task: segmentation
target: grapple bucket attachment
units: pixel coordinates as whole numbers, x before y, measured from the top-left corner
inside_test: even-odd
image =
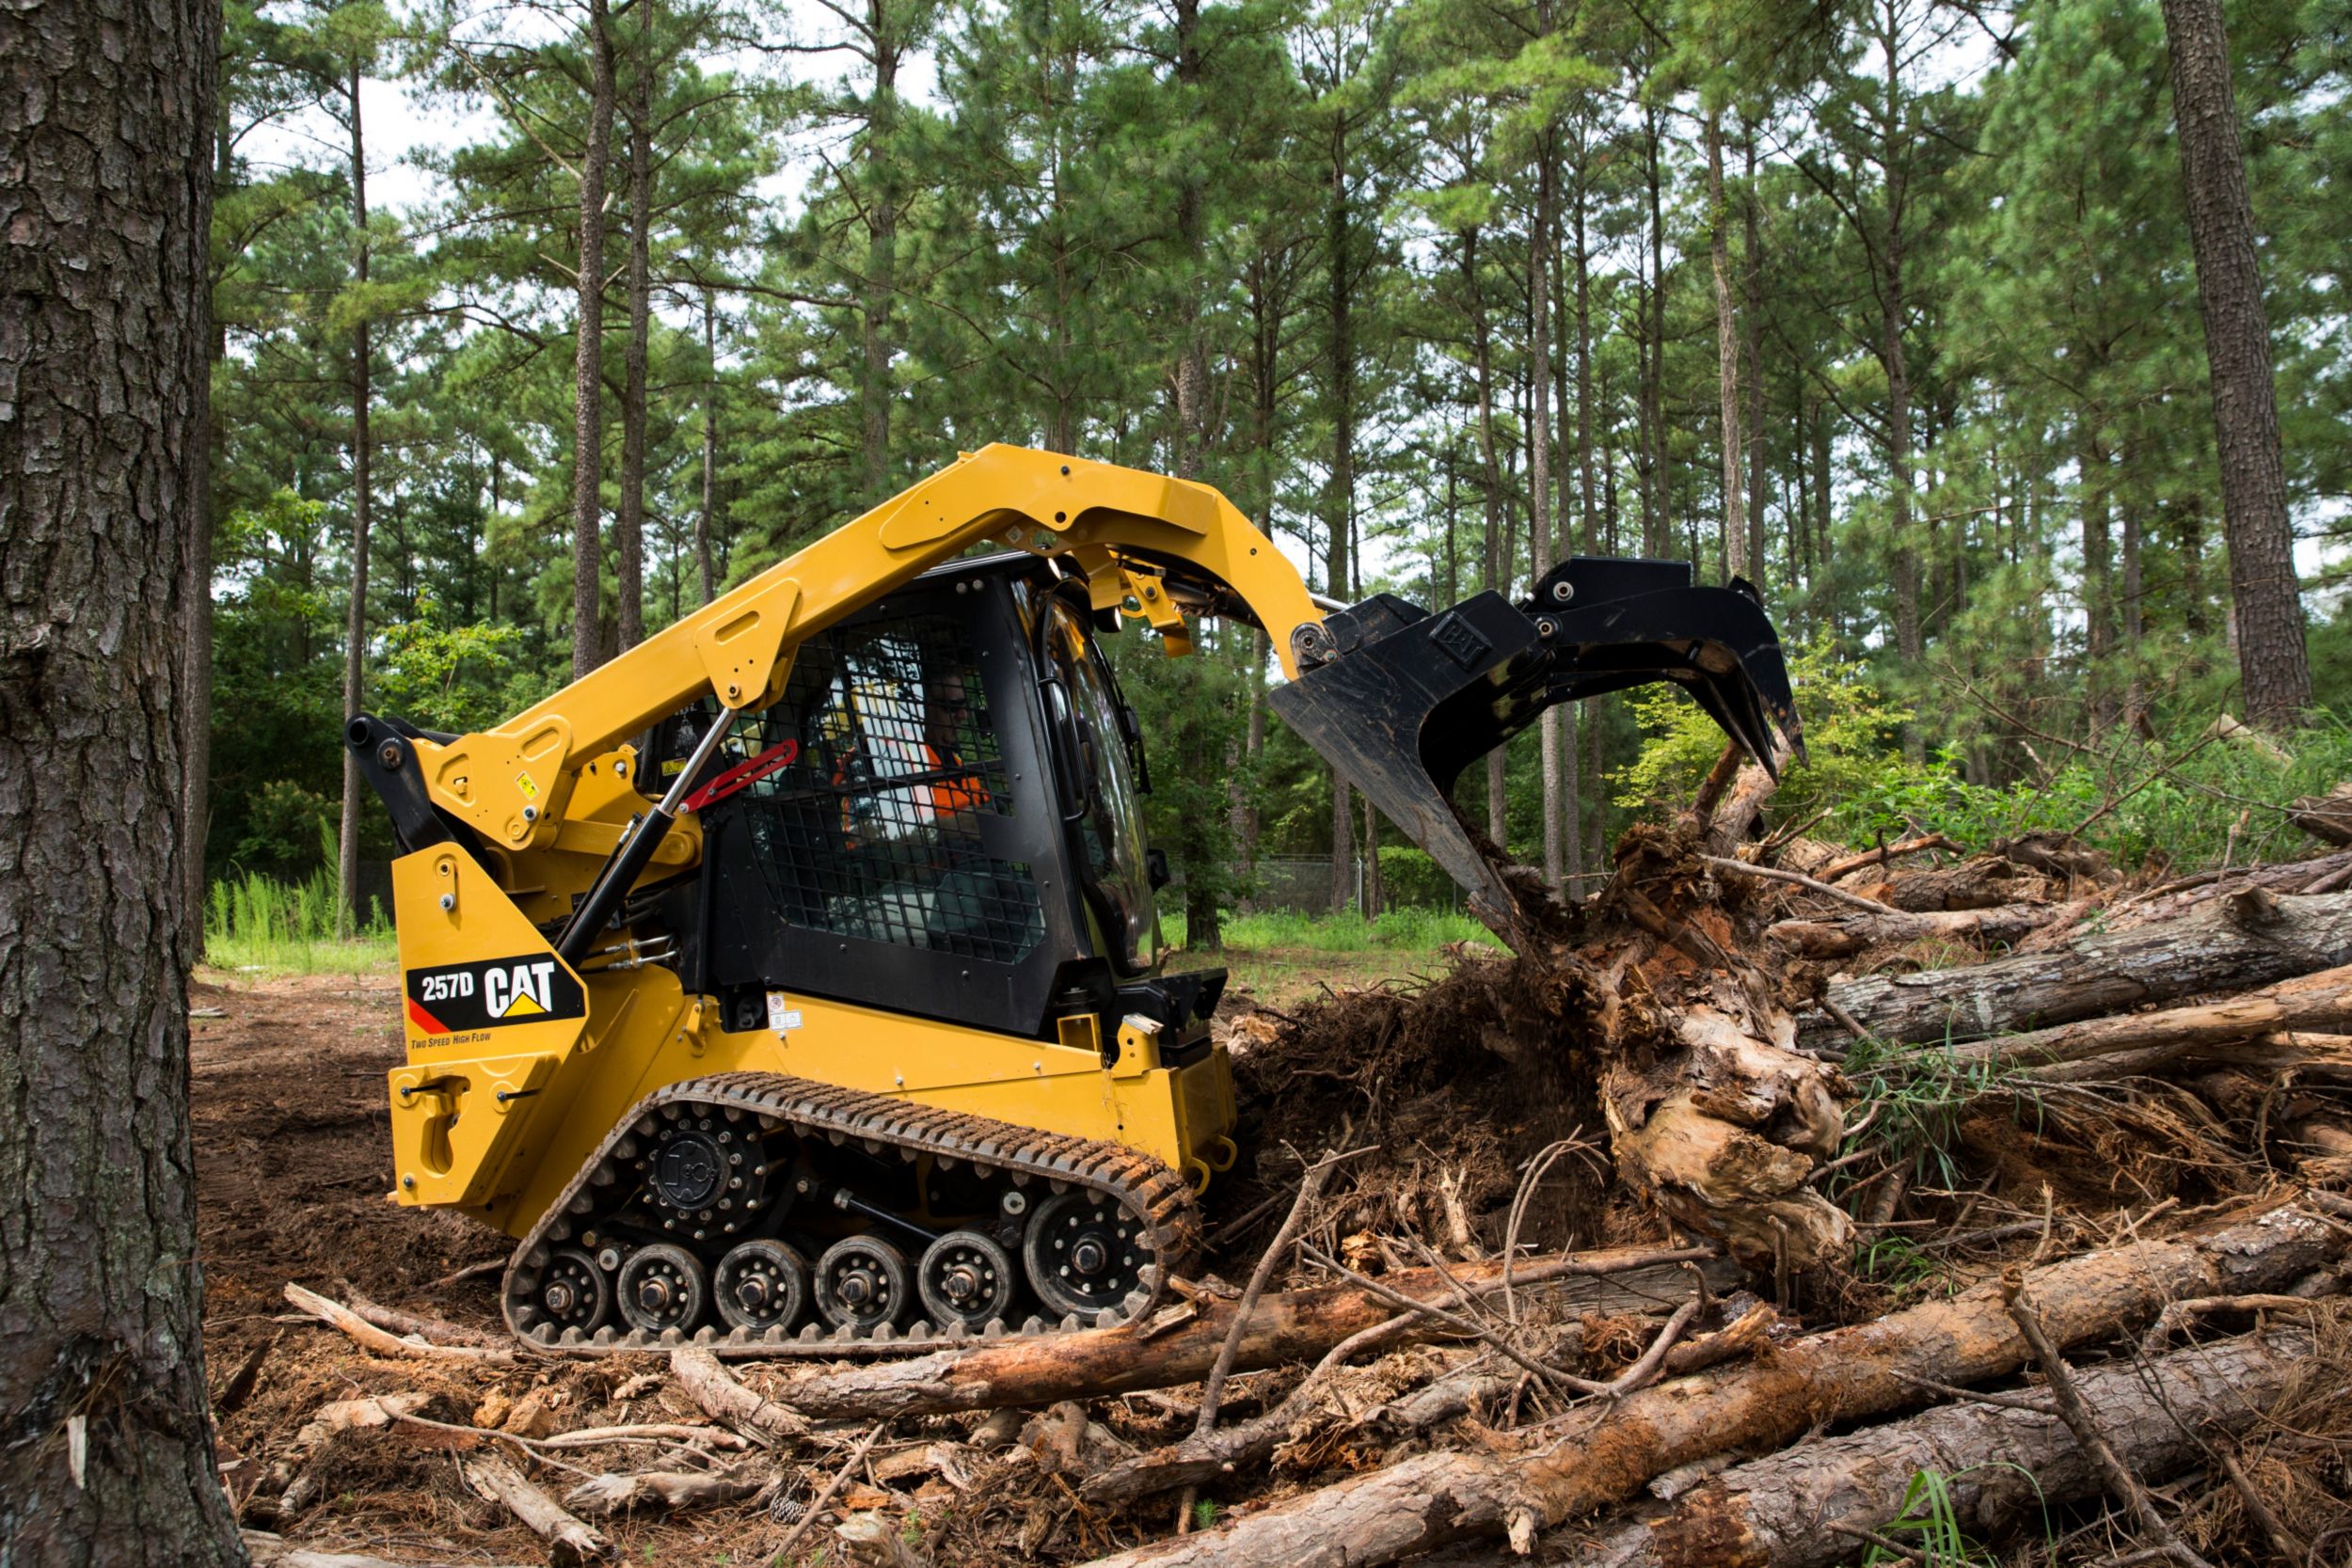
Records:
[[[1661,679],[1681,685],[1762,767],[1777,770],[1773,731],[1802,758],[1802,735],[1777,636],[1752,585],[1695,586],[1688,563],[1578,557],[1553,567],[1522,605],[1489,591],[1437,614],[1383,594],[1299,628],[1293,641],[1301,674],[1270,693],[1275,711],[1468,891],[1472,911],[1515,946],[1522,941],[1518,905],[1497,867],[1479,851],[1447,797],[1463,768],[1530,727],[1551,705]]]

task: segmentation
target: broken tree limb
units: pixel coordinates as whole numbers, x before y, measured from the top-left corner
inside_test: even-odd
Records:
[[[258,1568],[453,1568],[453,1563],[413,1560],[395,1560],[371,1555],[310,1550],[287,1542],[282,1536],[260,1530],[248,1529],[240,1532],[250,1560]],[[467,1568],[499,1568],[499,1565],[468,1563]]]
[[[1193,1322],[1153,1338],[1149,1321],[832,1370],[793,1373],[775,1384],[775,1399],[808,1418],[823,1419],[919,1415],[1050,1404],[1060,1400],[1107,1395],[1199,1381],[1214,1364],[1237,1315],[1237,1304],[1203,1294]],[[1550,1282],[1557,1298],[1573,1307],[1601,1311],[1668,1309],[1693,1295],[1698,1284],[1682,1265],[1697,1261],[1710,1291],[1736,1285],[1740,1271],[1708,1249],[1649,1246],[1597,1250],[1517,1263],[1512,1276],[1518,1288]],[[1390,1304],[1354,1285],[1339,1284],[1265,1296],[1250,1313],[1237,1344],[1233,1371],[1245,1371],[1319,1356],[1348,1337],[1397,1315]],[[1412,1298],[1441,1302],[1446,1287],[1434,1269],[1391,1273],[1382,1283]],[[1454,1268],[1453,1277],[1476,1294],[1499,1292],[1504,1265],[1498,1261]]]
[[[1853,872],[1906,855],[1938,849],[1960,853],[1962,847],[1940,833],[1927,833],[1834,861],[1817,869],[1813,874],[1820,882],[1834,882]]]
[[[291,1282],[284,1287],[284,1297],[296,1307],[342,1332],[361,1347],[377,1354],[412,1359],[470,1362],[477,1365],[509,1367],[517,1359],[512,1350],[473,1346],[435,1345],[422,1340],[400,1337],[369,1322],[341,1304]]]
[[[2023,1291],[2021,1275],[2004,1275],[2001,1288],[2007,1310],[2032,1352],[2034,1362],[2040,1367],[2059,1417],[2100,1478],[2108,1495],[2123,1501],[2144,1533],[2153,1537],[2161,1549],[2185,1568],[2213,1568],[2172,1530],[2124,1461],[2118,1455],[2103,1423],[2081,1395],[2073,1370],[2051,1340],[2038,1310]]]
[[[705,1413],[755,1440],[768,1444],[806,1434],[809,1422],[795,1410],[771,1402],[736,1379],[707,1350],[685,1345],[672,1352],[671,1370],[680,1389],[688,1394]]]
[[[501,1456],[489,1455],[464,1462],[461,1468],[469,1485],[483,1497],[504,1507],[521,1522],[548,1542],[550,1561],[558,1568],[580,1568],[590,1562],[617,1560],[620,1555],[613,1544],[597,1530],[569,1513]]]
[[[1656,1386],[1580,1416],[1567,1434],[1528,1453],[1436,1452],[1383,1467],[1239,1518],[1215,1531],[1168,1540],[1100,1560],[1097,1568],[1233,1568],[1246,1563],[1281,1562],[1300,1568],[1373,1568],[1465,1538],[1533,1532],[1627,1498],[1657,1475],[1729,1449],[1780,1448],[1819,1423],[1861,1419],[1910,1407],[1921,1397],[1905,1373],[1965,1384],[2014,1373],[2027,1353],[1995,1282],[1873,1321],[1793,1341],[1756,1362]],[[2139,1326],[2172,1298],[2275,1290],[2335,1259],[2346,1246],[2343,1234],[2323,1214],[2291,1204],[2208,1232],[2083,1255],[2035,1270],[2026,1277],[2053,1343],[2062,1347]]]
[[[2352,893],[2249,900],[2234,895],[2197,909],[2180,919],[2123,932],[2082,935],[2048,951],[2018,955],[1965,968],[1849,980],[1829,987],[1828,998],[1879,1039],[1899,1043],[1971,1039],[2099,1016],[2197,993],[2241,990],[2352,962]],[[1799,1019],[1799,1044],[1843,1046],[1846,1033],[1826,1011]]]
[[[1680,1497],[1665,1515],[1613,1531],[1581,1560],[1595,1568],[1692,1568],[1730,1561],[1755,1568],[1827,1568],[1857,1557],[1854,1530],[1883,1531],[1904,1514],[1911,1478],[1926,1470],[1944,1475],[1957,1523],[1972,1534],[2041,1513],[2042,1507],[2092,1495],[2102,1483],[2091,1464],[2056,1413],[1972,1402],[1951,1404],[1730,1467]],[[2077,1372],[2077,1389],[2128,1466],[2152,1481],[2204,1460],[2204,1440],[2247,1430],[2296,1382],[2313,1342],[2307,1331],[2281,1328],[2234,1340],[2209,1344],[2144,1363]]]
[[[436,1317],[411,1313],[378,1304],[345,1287],[346,1304],[351,1311],[364,1321],[400,1336],[416,1338],[429,1344],[512,1350],[510,1339]]]
[[[681,1509],[736,1502],[754,1496],[766,1484],[766,1479],[745,1467],[719,1472],[660,1471],[600,1475],[575,1487],[564,1497],[565,1506],[589,1517],[609,1518],[642,1508]]]

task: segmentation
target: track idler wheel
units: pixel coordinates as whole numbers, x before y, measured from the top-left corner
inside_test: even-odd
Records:
[[[1120,1307],[1130,1293],[1143,1288],[1142,1269],[1159,1261],[1151,1250],[1146,1224],[1105,1194],[1073,1189],[1039,1203],[1024,1238],[1024,1259],[1030,1285],[1054,1314],[1089,1319],[1103,1309]]]
[[[907,1262],[899,1249],[879,1237],[861,1235],[838,1241],[821,1254],[814,1269],[814,1292],[818,1315],[836,1327],[847,1327],[862,1335],[895,1322],[914,1297]]]
[[[550,1323],[559,1334],[575,1329],[590,1335],[602,1323],[612,1305],[612,1294],[606,1275],[587,1251],[567,1247],[555,1250],[542,1274],[538,1287],[529,1299],[546,1323]]]
[[[956,1230],[942,1236],[925,1251],[916,1272],[918,1292],[929,1323],[942,1328],[960,1323],[970,1331],[981,1331],[991,1320],[1011,1321],[1011,1307],[1021,1275],[1008,1252],[992,1239],[974,1230]]]
[[[691,1331],[703,1313],[708,1293],[703,1265],[684,1249],[668,1243],[654,1243],[632,1253],[618,1271],[617,1292],[622,1315],[632,1328],[658,1335],[669,1330]]]
[[[757,1332],[778,1327],[789,1328],[802,1317],[808,1302],[808,1271],[804,1259],[793,1248],[777,1241],[756,1240],[739,1244],[719,1260],[712,1278],[714,1303],[720,1318],[729,1326]]]

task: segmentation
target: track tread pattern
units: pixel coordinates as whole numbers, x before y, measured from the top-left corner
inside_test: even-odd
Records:
[[[592,1336],[518,1321],[517,1306],[556,1247],[569,1242],[574,1213],[588,1212],[593,1178],[620,1143],[667,1105],[689,1103],[771,1117],[836,1144],[854,1139],[987,1164],[1045,1181],[1104,1193],[1143,1220],[1161,1266],[1148,1273],[1150,1294],[1128,1297],[1128,1310],[1108,1309],[1100,1317],[1120,1322],[1149,1311],[1165,1292],[1169,1273],[1183,1271],[1200,1253],[1201,1223],[1196,1196],[1179,1174],[1161,1162],[1117,1143],[1050,1133],[992,1118],[782,1074],[740,1070],[679,1081],[646,1097],[628,1110],[516,1248],[501,1278],[501,1298],[509,1327],[529,1344],[582,1353],[642,1351],[694,1342],[726,1356],[840,1358],[863,1355],[904,1355],[974,1344],[1044,1337],[1093,1325],[1070,1317],[1057,1323],[1034,1317],[999,1334],[961,1329],[914,1333],[886,1324],[866,1337],[812,1329],[667,1331],[660,1335],[604,1327]]]

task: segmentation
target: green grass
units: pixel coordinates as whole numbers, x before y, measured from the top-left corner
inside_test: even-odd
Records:
[[[1485,927],[1470,915],[1431,909],[1403,909],[1387,911],[1367,922],[1359,913],[1310,915],[1289,911],[1267,911],[1230,916],[1222,922],[1222,939],[1228,950],[1247,952],[1286,949],[1330,953],[1433,952],[1445,943],[1463,941],[1496,942]],[[1172,948],[1184,945],[1186,923],[1181,911],[1166,911],[1160,919],[1165,939]]]
[[[332,873],[322,870],[298,882],[284,882],[251,874],[215,882],[209,890],[205,917],[205,963],[215,968],[265,974],[356,974],[387,967],[396,957],[391,928],[380,906],[371,901],[370,919],[348,939],[338,933],[336,886]]]

